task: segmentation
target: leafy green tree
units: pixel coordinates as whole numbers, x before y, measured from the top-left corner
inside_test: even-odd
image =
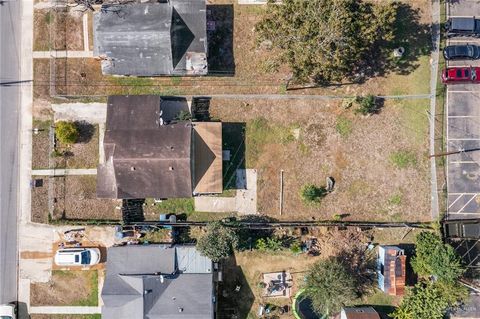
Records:
[[[391,316],[395,319],[443,319],[446,311],[449,305],[448,301],[447,301],[439,288],[432,283],[424,284],[425,283],[420,283],[408,290],[399,307],[395,310]]]
[[[398,4],[390,1],[379,4],[357,0],[284,0],[282,5],[268,4],[265,16],[256,26],[258,41],[271,41],[274,47],[280,49],[280,59],[291,67],[295,79],[305,82],[312,81],[320,84],[324,84],[349,78],[354,78],[359,73],[364,72],[377,56],[382,54],[382,44],[394,40],[395,23]]]
[[[465,271],[460,259],[451,246],[443,243],[440,237],[436,233],[424,231],[417,235],[416,240],[416,253],[411,262],[414,271],[420,276],[427,277],[433,275],[440,281],[453,282],[459,278]]]
[[[327,192],[326,188],[324,187],[319,187],[315,185],[311,184],[308,184],[303,186],[301,190],[300,195],[303,200],[308,203],[316,203],[320,202],[322,198],[326,196]]]
[[[76,143],[79,137],[79,131],[77,126],[76,126],[74,122],[64,121],[60,121],[55,124],[55,132],[56,136],[61,143],[68,144],[72,144]]]
[[[315,311],[319,314],[331,314],[339,312],[343,306],[352,302],[357,297],[355,289],[355,281],[351,274],[346,269],[343,264],[336,259],[332,258],[325,260],[321,260],[313,265],[306,277],[306,285],[305,290],[306,294],[312,301],[312,305]]]
[[[233,254],[233,252],[238,246],[239,239],[237,234],[234,229],[225,226],[220,222],[212,222],[208,224],[206,232],[203,236],[198,239],[197,244],[197,249],[203,254],[211,259],[216,262]]]

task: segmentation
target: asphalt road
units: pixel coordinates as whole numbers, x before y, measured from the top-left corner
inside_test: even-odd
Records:
[[[20,85],[14,82],[20,81],[20,12],[20,0],[4,1],[0,0],[0,304],[17,301],[17,208],[18,176],[19,116],[20,102]]]

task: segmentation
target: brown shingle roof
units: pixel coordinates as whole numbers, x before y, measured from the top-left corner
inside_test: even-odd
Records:
[[[182,122],[166,125],[160,125],[161,101],[160,96],[111,96],[108,100],[106,129],[104,141],[105,159],[105,164],[99,165],[97,189],[97,196],[101,198],[144,198],[148,197],[161,198],[192,197],[191,152],[192,128],[190,122]]]

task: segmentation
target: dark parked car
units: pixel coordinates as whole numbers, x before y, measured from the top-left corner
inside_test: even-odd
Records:
[[[459,17],[457,18],[451,18],[445,23],[446,29],[446,33],[447,37],[480,37],[480,21],[474,17]]]
[[[480,82],[480,67],[450,67],[452,68],[447,68],[443,70],[442,75],[442,81],[444,84],[465,83],[476,83]]]
[[[471,220],[455,220],[445,221],[443,225],[445,236],[447,238],[461,238],[480,239],[480,220],[476,219]]]
[[[444,56],[446,60],[456,60],[461,59],[459,60],[468,59],[474,60],[480,58],[480,49],[478,46],[474,45],[467,44],[465,45],[453,45],[445,47],[443,51]]]

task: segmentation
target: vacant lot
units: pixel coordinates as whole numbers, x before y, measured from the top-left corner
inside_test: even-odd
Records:
[[[96,176],[66,176],[64,177],[54,177],[54,212],[52,218],[53,220],[66,219],[94,220],[97,219],[108,219],[119,220],[121,217],[120,209],[116,209],[117,206],[121,206],[121,201],[117,200],[103,199],[97,199],[96,194]]]
[[[235,0],[228,1],[213,1],[208,10],[208,20],[214,22],[215,30],[209,31],[209,59],[211,76],[203,77],[120,78],[102,75],[99,61],[92,59],[57,59],[54,64],[55,90],[51,93],[59,95],[73,95],[146,94],[151,93],[166,95],[237,93],[256,93],[287,94],[287,82],[291,74],[287,66],[274,61],[279,52],[256,43],[255,25],[262,17],[266,7],[257,5],[238,5]],[[351,95],[367,93],[387,95],[428,93],[430,36],[428,32],[430,20],[430,5],[428,0],[405,0],[409,7],[400,15],[403,19],[400,23],[402,33],[400,37],[401,44],[406,48],[406,55],[390,73],[382,74],[361,84],[353,84],[345,83],[339,86],[295,90],[291,93],[300,93],[334,95]],[[49,91],[36,86],[48,84],[49,77],[48,72],[35,72],[35,96],[49,97]],[[76,46],[82,43],[80,38],[71,40]],[[38,21],[45,21],[45,17],[38,17]],[[42,70],[41,66],[37,65],[34,70]],[[76,30],[77,21],[71,27]],[[68,34],[82,34],[73,31]],[[289,88],[298,88],[298,86],[289,86]]]
[[[287,219],[331,219],[336,214],[355,220],[408,221],[429,219],[429,183],[427,152],[427,136],[428,121],[426,112],[430,100],[386,100],[379,114],[366,117],[354,113],[353,109],[345,109],[338,100],[315,101],[309,100],[259,100],[231,101],[212,99],[211,115],[225,122],[246,122],[245,155],[247,168],[258,168],[258,210],[273,217]],[[335,190],[323,199],[319,205],[305,204],[298,194],[303,185],[311,183],[323,187],[328,176],[335,179]],[[284,189],[283,214],[279,217],[280,179],[280,170],[284,170]]]
[[[56,8],[54,9],[50,9],[34,10],[34,51],[65,50],[83,50],[83,41],[82,14],[77,11],[73,11],[66,8]]]
[[[98,306],[98,271],[65,271],[53,270],[51,280],[46,283],[39,283],[31,284],[31,288],[30,297],[32,306]]]

